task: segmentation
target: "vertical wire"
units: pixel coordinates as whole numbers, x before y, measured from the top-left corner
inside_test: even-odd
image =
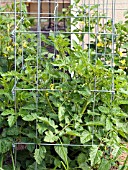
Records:
[[[57,28],[58,20],[57,22],[58,18],[57,20],[58,16],[58,4],[57,0],[54,0],[54,37],[56,37],[58,26]],[[56,55],[56,50],[54,45],[54,53],[53,60]],[[54,82],[54,77],[53,79],[53,84]]]
[[[40,15],[41,6],[40,8],[41,3],[41,0],[38,0],[38,10],[37,25],[37,33],[38,31],[37,36],[37,50],[36,65],[36,90],[37,88],[36,95],[36,112],[38,112],[38,108],[39,96],[38,87],[39,89],[38,85],[39,87],[39,79],[38,74],[39,64],[39,60],[41,53],[41,28],[40,19],[41,19],[40,17],[41,13]],[[37,123],[37,118],[36,121],[36,138],[38,138]],[[37,161],[35,164],[35,170],[37,170]],[[36,150],[37,148],[37,143],[36,145]]]
[[[63,19],[64,23],[63,21],[64,28],[65,30],[66,23],[65,22],[65,18]],[[62,9],[63,8],[65,8],[65,5],[64,0],[63,1]],[[63,13],[64,15],[64,12]]]
[[[17,50],[16,47],[16,26],[17,28],[16,24],[17,16],[16,17],[16,12],[17,8],[16,10],[16,4],[17,4],[16,0],[14,0],[14,33],[13,37],[14,45],[14,61],[15,59],[14,63],[15,67],[14,65],[15,72],[17,70],[16,63],[16,58],[17,60],[16,55]],[[13,93],[14,99],[15,115],[17,111],[16,94],[16,89],[15,91],[16,87],[17,80],[15,75],[15,80],[13,90],[14,90]],[[14,148],[15,150],[14,149],[15,156],[15,160],[14,158],[15,163],[15,167],[16,167],[17,161],[17,153],[16,148]],[[16,123],[16,128],[17,126],[17,121]]]
[[[22,54],[21,53],[22,59],[22,71],[24,68],[24,54],[23,41],[23,33],[21,33],[21,42]],[[20,17],[22,20],[23,14],[22,11],[23,13],[22,8],[22,0],[20,0]],[[22,30],[23,19],[21,22],[20,29]]]
[[[85,26],[86,16],[85,17],[86,13],[85,0],[83,0],[82,3],[82,4],[84,7],[83,15],[84,25],[82,23],[82,28],[85,33]],[[85,34],[84,32],[83,34],[83,38],[82,45],[82,49],[84,49],[85,43]],[[84,26],[84,30],[83,28]]]
[[[54,34],[56,37],[57,30],[58,26],[57,28],[58,20],[57,22],[58,18],[57,20],[58,16],[58,1],[56,0],[54,0]]]
[[[76,35],[74,34],[73,33],[76,28],[77,28],[78,24],[76,24],[76,27],[72,24],[75,18],[78,14],[74,1],[75,0],[71,0],[71,4],[72,6],[71,13],[74,15],[70,18],[71,24],[71,29],[70,27],[71,31],[71,36],[70,34],[71,40],[71,49],[73,46],[73,41],[77,41],[75,42],[79,43],[79,41]],[[69,31],[69,33],[70,33],[70,32]]]
[[[107,20],[108,16],[108,0],[106,0],[106,1],[103,5],[103,14],[107,15],[106,16],[106,20],[104,17],[103,22],[104,31],[103,29],[104,33],[105,37],[104,36],[104,40],[105,44],[107,42],[106,37],[107,31],[106,33],[106,28],[104,26],[105,23],[107,23],[108,18]],[[104,61],[106,61],[106,53],[107,47],[106,49],[106,44],[104,46]],[[106,3],[106,8],[105,6]],[[107,53],[107,55],[108,55],[108,54]]]
[[[48,4],[49,12],[49,21],[48,28],[51,28],[51,2],[52,4],[51,0],[49,0],[49,6]]]
[[[109,4],[108,0],[106,0],[106,22],[108,21],[108,17],[107,19],[108,13],[108,4]]]
[[[96,63],[98,56],[97,42],[97,38],[99,31],[99,24],[98,26],[99,22],[98,24],[99,20],[99,0],[98,0],[97,5],[98,3],[97,12],[97,17],[96,22],[97,22],[95,26],[95,31],[96,37],[95,41],[96,45],[95,49],[96,47],[95,51],[96,50],[95,60],[94,65],[96,68]],[[94,87],[93,100],[94,98],[93,105],[93,112],[95,112],[96,98],[96,83],[97,79],[96,81],[96,75],[94,75]],[[93,125],[92,130],[92,145],[94,145],[94,132],[95,130]],[[94,123],[95,118],[93,114],[93,118],[92,116],[93,120]]]
[[[58,0],[56,0],[55,2],[54,15],[55,19],[54,22],[55,20],[54,27],[54,33],[55,37],[56,37],[58,29]],[[54,47],[55,52],[54,50],[54,56],[55,58],[56,53],[56,51]],[[54,77],[53,79],[53,85],[54,83]],[[54,59],[54,58],[53,58],[53,59]]]
[[[114,98],[114,45],[115,31],[115,4],[116,4],[115,0],[112,0],[112,5],[111,3],[112,7],[111,9],[112,11],[112,33],[111,31],[112,39],[112,44],[111,49],[112,47],[111,54],[111,62],[112,76],[111,88],[112,92],[111,95],[110,104],[111,110],[113,106],[112,106]],[[111,152],[111,145],[109,148],[109,155]]]
[[[88,33],[88,59],[90,62],[90,7],[91,3],[90,5],[90,0],[89,0],[88,5],[88,16],[89,14],[88,19],[88,24],[89,28]]]
[[[106,34],[104,34],[104,48],[103,52],[104,50],[103,55],[103,59],[101,60],[105,61],[106,53]],[[105,26],[105,18],[103,18],[102,21],[103,32],[105,33],[104,24]],[[105,1],[103,1],[103,6],[102,4],[103,8],[103,15],[105,15]],[[102,53],[101,56],[102,58]]]
[[[41,19],[43,15],[42,16],[43,12],[43,0],[41,0],[40,5],[40,21],[41,23]]]
[[[114,48],[115,34],[115,8],[116,0],[112,0],[112,57],[111,61],[112,75],[112,83],[111,90],[114,91]],[[111,103],[114,99],[114,94],[112,91],[111,98]]]

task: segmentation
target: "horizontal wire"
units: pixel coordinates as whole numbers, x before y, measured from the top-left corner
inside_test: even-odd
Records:
[[[20,13],[27,14],[39,14],[35,12],[26,12],[20,11],[22,12],[16,12],[16,14],[22,14]],[[0,12],[2,14],[15,14],[15,12],[11,12],[9,11],[3,12],[4,11]],[[48,14],[46,15],[50,14],[53,14],[54,16],[54,13],[39,13],[42,14]],[[28,15],[28,17],[29,17],[29,16]]]
[[[55,3],[55,1],[45,0],[44,0],[42,1],[40,2],[42,3],[44,3],[49,2],[47,3],[51,2],[49,3]],[[25,1],[21,1],[24,3],[30,3],[28,4],[34,3],[38,3],[37,0],[35,1],[29,1],[31,2]],[[64,3],[69,3],[71,2],[67,0],[65,0]],[[56,1],[58,3],[63,3],[63,2],[63,1]]]
[[[124,11],[128,10],[128,8],[116,8],[116,11]],[[5,12],[0,12],[0,13],[7,14],[14,14],[14,12],[7,11]],[[39,14],[36,12],[25,12],[25,14],[29,14],[30,16],[30,14],[34,15],[35,14]],[[22,11],[20,12],[16,12],[16,14],[18,14],[22,13]],[[39,13],[42,14],[51,14],[49,13]],[[111,10],[111,8],[108,8],[108,10]],[[102,8],[99,10],[104,10]],[[54,16],[54,13],[50,13],[53,14]],[[108,18],[110,18],[109,16]],[[128,4],[127,3],[127,5],[128,5]]]
[[[63,32],[60,30],[56,31],[57,35],[58,33],[69,34],[92,34],[105,35],[112,35],[116,36],[119,34],[113,33],[103,33],[97,32],[99,33],[93,32],[69,32],[71,31],[67,32],[69,31]],[[38,31],[35,30],[31,31],[16,31],[16,33],[50,33],[50,31]]]
[[[116,5],[121,5],[124,4],[122,5],[128,4],[126,1],[122,2],[124,1],[120,2],[116,2]],[[37,0],[34,1],[34,0],[30,1],[31,2],[27,1],[22,1],[22,3],[34,3],[32,2],[37,3],[38,3]],[[55,4],[55,1],[45,0],[41,2],[54,2]],[[85,3],[84,5],[88,4],[87,5],[89,4],[91,6],[95,5],[92,3]],[[113,4],[111,3],[113,2],[108,2],[107,4],[108,6]],[[70,0],[69,0],[64,1],[70,3]],[[12,1],[7,1],[8,3],[12,3]],[[104,5],[104,3],[100,3],[99,5]],[[57,1],[57,3],[60,3],[62,1]],[[18,1],[17,3],[19,3]],[[63,4],[63,1],[62,2]],[[1,3],[2,3],[2,2],[1,1]],[[4,3],[5,3],[5,2],[4,1]]]
[[[97,16],[90,16],[92,17],[88,16],[84,16],[87,14],[85,14],[82,16],[54,16],[54,13],[40,13],[41,15],[44,14],[53,14],[53,16],[43,16],[39,18],[41,19],[50,19],[48,18],[55,19],[64,19],[79,18],[85,18],[83,19],[88,18],[97,18]],[[0,12],[2,14],[16,14],[13,12]],[[110,18],[112,17],[106,16],[99,16],[99,18],[104,18],[102,19]],[[25,14],[29,14],[25,12],[25,13],[21,11],[22,12],[17,12],[17,14],[21,14],[21,13]],[[34,17],[29,17],[28,15],[28,18],[37,18],[39,17],[32,16]],[[31,14],[39,14],[37,13],[28,13]]]
[[[0,12],[2,14],[14,14],[14,12],[7,11],[5,12]],[[26,13],[24,14],[34,15],[35,14],[39,14],[36,12],[24,12]],[[116,11],[121,11],[119,10],[124,11],[128,10],[128,8],[125,8],[121,9],[123,8],[120,8],[116,9]],[[40,13],[41,15],[45,14],[43,15],[49,15],[50,14],[54,15],[54,13]],[[16,14],[18,14],[25,13],[21,11],[22,12],[16,12]],[[108,10],[112,10],[110,9],[112,8],[108,9]],[[112,17],[108,17],[106,18],[110,18]],[[70,17],[73,18],[73,17],[74,16]],[[85,17],[84,15],[83,17]],[[32,18],[34,18],[33,16]],[[42,18],[41,16],[40,18]],[[59,16],[58,18],[60,18]],[[102,9],[101,8],[101,10],[102,10]],[[36,16],[36,18],[37,18],[37,17]]]
[[[89,145],[88,143],[87,145],[83,144],[84,145],[78,144],[62,144],[64,143],[60,144],[56,143],[57,144],[51,143],[38,143],[40,144],[34,143],[29,143],[21,142],[19,143],[13,143],[12,146],[14,147],[16,145],[35,145],[48,146],[74,146],[72,147],[82,146],[83,148],[83,146],[87,147],[94,146],[99,146],[95,144],[92,145],[92,144]]]
[[[30,4],[34,2],[34,3],[38,3],[37,0],[35,1],[29,1],[31,2],[27,1],[22,1],[22,3],[25,3]],[[124,5],[128,4],[126,1],[124,2],[116,2],[116,5]],[[89,5],[92,6],[96,5],[92,3],[85,3],[85,5],[84,3],[85,7]],[[45,3],[48,2],[55,3],[55,1],[46,0],[41,2]],[[4,4],[8,3],[12,3],[12,1],[7,1],[5,2],[0,2],[0,3]],[[110,2],[106,4],[109,6],[113,4]],[[71,2],[67,0],[63,3],[70,3]],[[62,1],[57,1],[57,3],[62,3],[64,2]],[[99,3],[101,4],[97,4],[102,6],[105,4],[103,3]],[[18,1],[17,3],[19,3]],[[99,7],[99,9],[100,9],[100,8]]]
[[[23,89],[17,88],[12,90],[17,91],[51,91],[52,92],[56,91],[61,92],[73,92],[74,90],[71,91],[58,89],[38,89],[40,88],[36,89],[37,88],[33,89]],[[109,93],[113,93],[116,91],[108,90],[89,90],[92,92],[102,92]],[[75,90],[75,92],[76,92],[80,90]]]
[[[89,90],[92,92],[98,92],[111,93],[115,93],[115,91],[111,90]]]

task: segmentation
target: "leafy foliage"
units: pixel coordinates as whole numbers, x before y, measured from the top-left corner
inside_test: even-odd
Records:
[[[83,40],[83,34],[76,35],[80,43],[73,41],[73,45],[71,49],[69,35],[63,35],[61,32],[55,36],[52,31],[47,38],[44,34],[40,34],[43,45],[40,50],[40,54],[38,54],[38,70],[37,67],[37,47],[38,43],[36,34],[31,34],[27,31],[32,24],[32,22],[24,12],[24,22],[19,25],[15,42],[10,35],[14,28],[14,24],[12,16],[8,17],[2,14],[0,17],[0,26],[1,30],[0,37],[2,62],[0,64],[0,154],[1,168],[5,169],[14,167],[14,156],[16,156],[16,169],[34,170],[37,165],[37,170],[48,169],[63,169],[67,170],[74,169],[91,170],[89,169],[99,170],[104,169],[108,170],[113,166],[117,166],[118,156],[124,151],[128,151],[126,147],[122,142],[126,142],[128,135],[127,131],[128,127],[127,121],[128,115],[128,98],[127,51],[127,13],[125,22],[115,24],[115,30],[118,35],[115,40],[116,43],[114,52],[115,60],[115,66],[111,63],[112,59],[111,50],[112,36],[101,34],[105,30],[111,34],[112,30],[112,23],[109,21],[102,25],[101,22],[103,16],[97,12],[98,5],[91,6],[91,11],[90,20],[83,21],[81,16],[85,8],[79,5],[77,16],[71,24],[67,17],[68,26],[67,31],[72,23],[75,26],[74,33],[84,31],[88,32],[89,28],[93,32],[95,24],[99,24],[99,36],[93,34],[91,35],[93,47],[88,46],[83,49],[81,45]],[[64,11],[64,16],[68,15],[72,17],[72,5],[69,9]],[[50,46],[54,47],[57,54],[53,54],[46,49]],[[14,69],[14,57],[16,54],[16,69]],[[100,16],[98,22],[93,18],[97,15]],[[78,22],[82,23],[82,28],[77,27]],[[23,11],[26,11],[25,5],[23,5]],[[26,31],[26,34],[21,34],[21,31]],[[22,18],[18,15],[18,22]],[[114,89],[110,85],[114,82]],[[15,155],[12,154],[12,145]],[[105,49],[107,54],[102,53]],[[38,81],[38,90],[32,90],[37,88]],[[42,146],[44,142],[47,146]],[[120,51],[124,50],[123,55]],[[78,7],[77,3],[75,2],[76,7]],[[89,14],[86,12],[87,18]],[[13,5],[10,9],[13,10]],[[87,10],[90,7],[86,6]]]

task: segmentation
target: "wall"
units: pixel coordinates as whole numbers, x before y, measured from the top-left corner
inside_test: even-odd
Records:
[[[103,7],[106,12],[107,10],[107,15],[111,17],[112,17],[112,1],[115,2],[115,21],[117,22],[124,19],[124,13],[127,9],[128,11],[128,1],[126,0],[80,0],[80,4],[84,4],[85,3],[87,5],[101,4],[100,5],[99,11],[100,9],[102,13],[103,11]]]
[[[112,4],[111,6],[112,2],[112,1],[116,1],[115,16],[116,22],[123,19],[123,15],[124,11],[128,10],[128,1],[126,0],[80,0],[81,3],[89,4],[93,5],[91,4],[97,4],[97,3],[101,4],[101,9],[103,9],[103,1],[104,3],[105,4],[109,3],[108,4],[107,6],[105,5],[104,4],[104,8],[107,10],[108,8],[108,13],[111,17]],[[35,6],[34,3],[31,3],[30,8],[31,12],[37,12],[37,0],[28,0],[29,1],[35,1]],[[48,3],[49,1],[47,0],[47,2],[44,0],[43,1],[43,6],[44,12],[48,11]],[[14,2],[14,0],[0,0],[0,6],[1,6],[7,2]],[[61,2],[63,2],[63,0],[59,0],[57,1],[60,3],[59,8],[59,11],[63,10],[62,9],[62,4]],[[73,0],[64,0],[66,2],[65,7],[69,5],[68,4],[71,2],[72,4]],[[53,10],[53,4],[52,5],[52,12]],[[20,1],[20,0],[17,0],[17,2]],[[53,0],[52,0],[52,2],[55,1]],[[28,1],[26,0],[26,2]],[[22,1],[24,0],[21,0]]]

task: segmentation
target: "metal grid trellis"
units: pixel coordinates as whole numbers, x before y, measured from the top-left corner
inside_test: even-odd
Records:
[[[41,36],[43,34],[47,35],[52,28],[53,33],[55,36],[60,33],[60,28],[62,33],[69,36],[72,40],[76,40],[79,44],[79,40],[76,38],[75,34],[79,35],[83,34],[83,40],[81,45],[84,50],[88,45],[88,58],[90,61],[91,55],[91,40],[92,42],[91,34],[95,35],[95,43],[98,44],[98,36],[104,35],[105,42],[108,34],[111,38],[111,49],[110,56],[111,60],[110,65],[112,72],[110,87],[109,89],[102,87],[101,89],[97,89],[97,78],[94,74],[94,85],[91,91],[93,95],[93,106],[92,111],[95,112],[96,98],[98,93],[104,94],[105,93],[109,93],[110,97],[110,103],[112,103],[114,96],[114,60],[115,54],[114,50],[115,46],[115,23],[117,20],[116,16],[117,16],[118,11],[125,11],[125,9],[120,8],[120,4],[126,4],[128,7],[128,3],[125,1],[120,3],[119,0],[81,0],[80,4],[88,6],[85,10],[86,15],[81,16],[82,21],[78,22],[78,28],[83,27],[82,22],[87,20],[88,24],[88,30],[82,29],[84,31],[80,32],[74,31],[74,27],[71,26],[70,30],[66,31],[66,18],[73,20],[77,18],[77,14],[73,19],[71,16],[66,16],[63,21],[61,29],[59,25],[59,20],[62,16],[59,16],[59,0],[47,1],[49,5],[49,12],[43,12],[42,0],[32,1],[36,3],[36,12],[28,11],[29,17],[36,19],[36,23],[35,28],[26,30],[24,31],[22,28],[23,23],[25,18],[22,9],[23,5],[25,1],[21,0],[14,0],[14,11],[11,13],[14,18],[14,30],[12,30],[12,36],[14,44],[15,44],[14,49],[14,70],[17,71],[17,64],[18,60],[17,55],[17,50],[18,50],[16,45],[19,40],[17,40],[17,34],[21,35],[22,52],[21,53],[21,71],[25,71],[26,63],[24,56],[24,47],[22,42],[24,42],[24,37],[28,34],[35,34],[34,40],[36,44],[35,49],[36,47],[36,54],[35,65],[32,66],[33,69],[36,69],[35,80],[35,85],[29,88],[20,87],[20,83],[16,76],[15,77],[14,86],[12,90],[12,93],[14,100],[15,113],[17,113],[18,99],[17,93],[23,92],[27,92],[29,93],[33,92],[35,95],[35,102],[36,112],[38,112],[40,99],[39,95],[52,90],[49,87],[41,88],[40,83],[39,71],[41,54],[42,47]],[[70,146],[75,147],[79,146],[84,147],[89,147],[93,145],[96,145],[93,138],[95,131],[94,126],[92,129],[92,139],[91,144],[68,144],[66,143],[62,144],[57,143],[55,144],[51,144],[42,142],[38,145],[47,146]],[[112,23],[112,27],[111,32],[106,32],[105,28],[101,33],[100,27],[99,29],[98,21],[100,17],[102,17],[102,22],[103,26],[110,18]],[[17,163],[17,154],[16,145],[35,145],[35,148],[39,148],[38,147],[37,143],[21,142],[14,141],[13,146],[13,151],[15,155],[15,167]],[[99,52],[97,45],[95,48],[94,65],[95,68],[96,64],[96,60],[102,56],[103,62],[108,54],[106,52],[106,45],[104,48],[104,53]],[[96,15],[92,16],[91,13],[91,7],[98,4],[97,11]],[[92,18],[95,18],[95,27],[92,32],[90,23]],[[37,140],[38,138],[37,123],[35,120],[35,134]],[[51,91],[62,93],[61,90],[55,89]],[[42,22],[46,23],[44,31],[42,28]],[[17,13],[17,5],[18,1],[20,10]],[[65,6],[64,0],[62,1],[62,7],[66,7]],[[105,14],[104,16],[99,16],[99,12]],[[53,52],[55,57],[57,51],[54,49]],[[35,170],[38,170],[38,164],[35,165]],[[51,77],[52,81],[54,85],[54,77]],[[78,9],[74,6],[76,14]],[[95,121],[95,117],[93,115],[93,122]],[[8,10],[5,14],[10,13]],[[69,3],[73,4],[73,0]],[[0,2],[2,5],[2,0]],[[52,8],[50,7],[52,3]],[[17,29],[18,26],[20,29]],[[29,8],[30,11],[30,5]],[[51,47],[49,48],[55,48]],[[26,2],[29,3],[31,2]],[[53,59],[54,61],[54,56]]]

